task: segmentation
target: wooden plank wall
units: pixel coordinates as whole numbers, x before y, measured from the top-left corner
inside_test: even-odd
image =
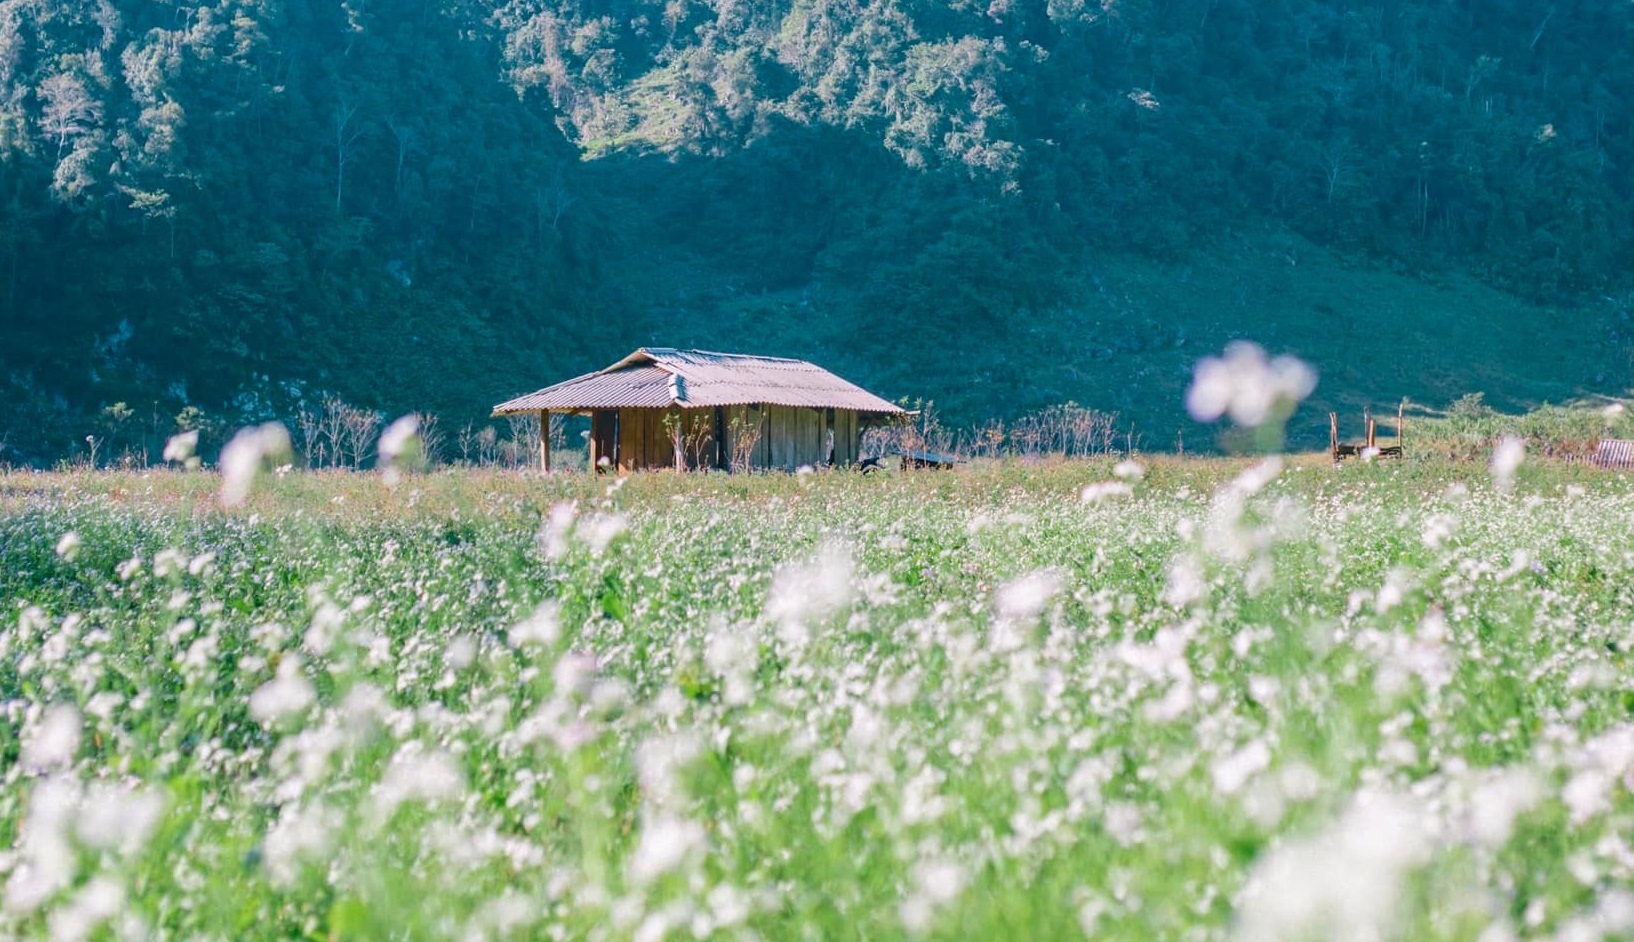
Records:
[[[793,471],[803,466],[820,467],[826,463],[826,410],[798,407],[771,406],[766,409],[768,416],[769,457],[767,467],[780,470]]]
[[[860,437],[858,426],[858,414],[851,410],[836,410],[834,418],[834,460],[837,468],[848,468],[856,464],[859,459]]]
[[[672,408],[668,410],[648,409],[622,409],[620,419],[621,439],[620,468],[627,471],[674,469],[676,459],[673,429],[666,422],[679,422],[683,431],[681,447],[688,469],[699,470],[695,465],[700,460],[704,469],[714,468],[716,452],[714,442],[715,410],[711,408],[680,409]],[[705,432],[704,440],[695,443],[691,433],[701,426]],[[627,428],[637,431],[627,436],[623,430]]]
[[[733,426],[759,422],[761,431],[749,464],[753,469],[794,471],[803,466],[826,467],[831,433],[835,466],[842,468],[853,466],[858,459],[860,440],[857,412],[835,409],[831,421],[827,410],[777,406],[733,406],[723,409],[723,427],[726,465],[730,466],[734,445]],[[705,423],[712,432],[715,420],[714,409],[673,410],[646,409],[622,409],[618,416],[618,465],[621,472],[674,468],[676,462],[671,431],[665,427],[665,415],[675,415],[689,427],[694,423]],[[713,433],[703,450],[705,467],[714,467]],[[693,463],[693,455],[685,453],[689,468]]]

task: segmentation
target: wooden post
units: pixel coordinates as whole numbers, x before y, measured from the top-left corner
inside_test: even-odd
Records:
[[[1330,454],[1333,460],[1337,462],[1339,459],[1339,438],[1337,416],[1336,412],[1330,411]]]
[[[548,410],[540,410],[540,459],[542,472],[547,474],[551,472],[550,461],[550,415]]]
[[[1376,420],[1369,415],[1366,428],[1367,442],[1366,448],[1376,449]]]
[[[1403,457],[1405,457],[1405,411],[1406,398],[1404,397],[1398,405],[1398,446],[1402,449]]]

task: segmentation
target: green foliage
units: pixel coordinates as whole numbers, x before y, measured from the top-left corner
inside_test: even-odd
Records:
[[[1504,437],[1522,440],[1530,453],[1583,458],[1593,453],[1600,439],[1626,439],[1634,437],[1634,422],[1621,402],[1593,408],[1548,406],[1518,414],[1501,413],[1484,404],[1482,394],[1472,393],[1451,404],[1444,415],[1409,420],[1410,454],[1423,457],[1482,458]]]

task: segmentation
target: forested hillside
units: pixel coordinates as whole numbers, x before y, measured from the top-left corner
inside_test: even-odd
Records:
[[[950,418],[966,422],[1068,400],[1122,412],[1158,448],[1173,442],[1186,367],[1237,334],[1306,355],[1324,375],[1313,408],[1484,390],[1501,403],[1617,391],[1629,386],[1634,304],[1634,2],[1250,0],[796,0],[507,0],[0,0],[0,462],[50,462],[116,420],[131,443],[158,442],[181,421],[212,433],[332,395],[374,410],[433,410],[454,425],[483,418],[490,403],[613,360],[642,342],[809,356],[889,395],[935,398]]]

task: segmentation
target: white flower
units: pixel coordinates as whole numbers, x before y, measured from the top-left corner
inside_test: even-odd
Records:
[[[122,886],[107,876],[98,876],[82,887],[67,905],[53,911],[49,922],[51,938],[57,942],[80,942],[90,937],[97,927],[122,912],[125,905],[125,893]]]
[[[271,725],[285,717],[297,714],[308,708],[315,700],[315,690],[302,672],[302,663],[299,657],[289,653],[281,660],[275,678],[257,689],[250,697],[249,706],[251,716],[264,725]]]
[[[1211,768],[1215,789],[1221,795],[1235,795],[1255,775],[1269,766],[1271,758],[1270,749],[1263,740],[1255,740],[1231,755],[1216,761]]]
[[[556,560],[565,557],[569,549],[569,540],[578,514],[576,502],[561,502],[552,506],[540,534],[539,542],[548,560]]]
[[[1327,831],[1278,845],[1259,858],[1238,903],[1234,939],[1262,941],[1322,938],[1343,942],[1381,939],[1390,935],[1396,923],[1406,873],[1427,860],[1432,849],[1425,816],[1413,799],[1392,794],[1363,792],[1354,799],[1350,808]]]
[[[620,514],[596,514],[587,518],[580,524],[579,531],[594,557],[600,556],[614,540],[628,529],[628,521]]]
[[[547,600],[539,605],[530,616],[510,628],[507,634],[507,640],[511,647],[520,649],[532,646],[550,646],[556,642],[560,634],[559,611],[561,606],[554,600]]]
[[[100,850],[115,850],[128,855],[140,849],[154,829],[164,811],[164,799],[160,791],[100,781],[90,786],[76,822],[77,833],[87,847]]]
[[[913,867],[913,892],[902,902],[899,912],[905,927],[910,933],[921,934],[930,928],[937,910],[957,898],[969,879],[964,867],[955,862],[947,860],[918,860]]]
[[[1508,842],[1513,832],[1515,818],[1534,806],[1545,797],[1542,783],[1536,773],[1526,768],[1503,770],[1482,782],[1474,789],[1470,801],[1470,828],[1472,836],[1479,842],[1491,847],[1500,847]]]
[[[805,624],[811,620],[822,618],[849,603],[852,597],[853,564],[849,556],[840,546],[828,545],[810,563],[783,567],[775,577],[764,609],[766,617],[780,625],[779,638],[790,645],[801,646],[809,638]]]
[[[70,531],[62,536],[56,545],[55,550],[57,556],[68,562],[73,562],[79,554],[82,544],[82,540],[76,532]]]
[[[70,884],[76,869],[75,852],[68,838],[70,825],[79,793],[78,783],[68,779],[52,778],[42,782],[32,790],[27,818],[21,830],[10,875],[5,885],[4,902],[8,912],[25,914],[37,910],[56,893]]]
[[[418,414],[410,413],[395,420],[381,433],[377,448],[380,458],[389,465],[408,455],[411,449],[417,446],[420,421]]]
[[[1133,492],[1132,486],[1124,481],[1107,481],[1092,483],[1084,487],[1080,494],[1080,500],[1084,503],[1098,503],[1108,498],[1130,496]]]
[[[627,876],[635,884],[648,884],[679,866],[693,851],[702,847],[705,841],[705,830],[695,822],[668,815],[660,815],[644,822],[639,841],[627,864]]]
[[[1061,591],[1063,581],[1061,572],[1051,569],[1031,573],[1000,587],[995,594],[994,604],[996,612],[1001,618],[1022,621],[1034,618],[1041,612],[1051,599]]]
[[[243,504],[256,476],[266,463],[288,458],[291,448],[288,432],[280,423],[272,422],[259,426],[240,430],[221,452],[220,465],[223,481],[219,499],[223,508],[233,508]]]
[[[1502,493],[1508,493],[1513,487],[1515,474],[1524,459],[1525,449],[1523,440],[1512,437],[1504,437],[1495,449],[1491,461],[1491,472],[1496,487]]]
[[[169,438],[164,448],[162,457],[165,462],[187,463],[195,455],[199,438],[199,431],[193,430],[180,433]]]
[[[379,459],[386,485],[393,488],[399,481],[404,467],[417,463],[421,457],[420,418],[417,414],[410,413],[395,420],[382,432],[377,447]]]
[[[34,772],[54,771],[65,767],[72,762],[81,742],[82,718],[74,707],[62,703],[47,708],[40,722],[23,744],[21,755],[21,765],[26,770]]]
[[[288,804],[283,807],[278,819],[269,829],[263,842],[262,864],[273,885],[288,887],[294,883],[299,873],[299,864],[304,857],[318,857],[326,854],[342,822],[336,812],[323,805],[304,807]]]
[[[1129,481],[1138,481],[1144,477],[1145,469],[1141,463],[1132,459],[1126,459],[1121,461],[1114,467],[1113,472],[1116,477]]]
[[[1281,418],[1315,389],[1316,375],[1303,361],[1288,355],[1268,359],[1264,350],[1254,343],[1235,341],[1227,345],[1223,358],[1207,357],[1198,363],[1193,383],[1187,393],[1186,405],[1193,418],[1201,422],[1212,422],[1227,414],[1239,426],[1256,427],[1273,418]]]
[[[1164,602],[1178,608],[1189,607],[1202,599],[1207,592],[1207,581],[1199,563],[1189,555],[1183,554],[1172,559],[1168,572],[1168,576],[1162,598]]]
[[[375,804],[371,810],[377,824],[384,822],[399,805],[407,801],[438,802],[458,799],[465,792],[465,777],[454,758],[442,750],[428,750],[416,740],[403,745],[393,757],[375,791]]]

